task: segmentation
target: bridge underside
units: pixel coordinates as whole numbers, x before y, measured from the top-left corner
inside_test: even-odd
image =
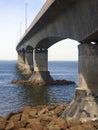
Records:
[[[95,32],[87,37],[85,40],[86,41],[98,42],[98,31]]]

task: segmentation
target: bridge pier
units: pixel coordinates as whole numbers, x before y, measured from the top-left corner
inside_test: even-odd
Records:
[[[26,50],[25,55],[25,59],[24,72],[27,76],[28,78],[29,74],[31,76],[33,72],[33,50]]]
[[[30,81],[33,83],[37,84],[39,84],[37,85],[42,84],[40,85],[45,84],[48,82],[54,81],[53,80],[48,70],[48,50],[43,48],[42,49],[38,48],[37,48],[33,50],[33,56],[34,70],[32,75],[29,80]]]
[[[18,64],[24,64],[23,58],[22,51],[18,51]]]
[[[77,89],[76,90],[75,95],[73,100],[69,106],[64,112],[62,116],[65,119],[69,119],[84,120],[95,119],[97,118],[98,120],[98,44],[84,43],[83,43],[79,45],[79,85]]]
[[[21,72],[23,70],[25,62],[25,51],[23,50],[19,50],[18,53],[18,68]]]
[[[26,52],[23,48],[23,50],[18,52],[18,68],[20,72],[21,70],[21,74],[28,78],[32,75],[33,69],[33,49],[32,51],[30,50],[26,50]]]

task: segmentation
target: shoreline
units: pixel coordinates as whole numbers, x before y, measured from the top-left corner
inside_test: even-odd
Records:
[[[0,130],[98,130],[98,121],[93,121],[85,122],[77,120],[66,120],[66,121],[62,118],[61,117],[62,113],[63,113],[67,106],[67,104],[60,104],[58,105],[47,105],[29,106],[23,107],[20,111],[16,112],[9,113],[8,115],[0,117]]]

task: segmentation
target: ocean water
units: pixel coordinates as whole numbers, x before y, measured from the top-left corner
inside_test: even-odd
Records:
[[[23,107],[28,105],[32,105],[49,104],[54,104],[67,103],[71,102],[72,99],[74,95],[75,89],[78,85],[78,62],[56,61],[52,61],[48,63],[48,69],[50,72],[50,73],[54,79],[65,79],[73,81],[77,82],[76,83],[76,85],[71,85],[55,86],[57,85],[51,86],[38,87],[34,86],[34,87],[19,85],[12,84],[11,81],[15,79],[21,79],[23,78],[17,69],[17,61],[0,61],[0,115],[4,115],[9,113],[10,112],[14,112],[19,110]]]

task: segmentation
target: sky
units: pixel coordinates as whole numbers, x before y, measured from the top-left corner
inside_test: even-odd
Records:
[[[25,22],[26,14],[26,7],[27,7],[27,26],[28,28],[30,24],[33,20],[42,7],[46,1],[47,0],[1,0],[0,3],[0,60],[17,60],[17,56],[16,47],[19,40],[22,35],[24,34],[26,26]],[[51,60],[78,60],[78,46],[77,46],[79,43],[75,41],[68,39],[61,41],[50,47],[49,50],[48,59]],[[28,5],[26,6],[26,3],[28,3]]]

